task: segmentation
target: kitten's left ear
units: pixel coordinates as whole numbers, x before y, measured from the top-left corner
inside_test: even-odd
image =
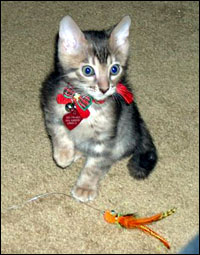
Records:
[[[131,20],[129,16],[125,16],[115,27],[111,33],[110,38],[110,47],[114,50],[118,50],[126,54],[128,53],[129,44],[128,39],[130,26],[131,24]]]

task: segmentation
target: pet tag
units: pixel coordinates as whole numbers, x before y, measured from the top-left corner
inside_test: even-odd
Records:
[[[71,112],[64,115],[63,117],[63,121],[66,127],[70,130],[74,129],[82,120],[82,118],[76,109],[72,109],[74,110],[71,110]]]

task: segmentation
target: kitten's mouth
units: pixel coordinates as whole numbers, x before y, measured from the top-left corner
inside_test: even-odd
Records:
[[[100,92],[98,94],[96,93],[92,94],[94,93],[89,94],[95,99],[98,100],[104,100],[111,96],[115,93],[115,89],[114,91],[112,90],[108,90],[104,93]]]
[[[104,100],[111,96],[116,92],[116,88],[110,87],[112,88],[110,88],[106,90],[99,89],[99,91],[90,91],[90,95],[96,100]]]

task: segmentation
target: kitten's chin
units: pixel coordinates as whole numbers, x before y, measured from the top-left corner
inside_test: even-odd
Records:
[[[100,101],[100,100],[104,100],[108,97],[110,96],[106,95],[98,95],[100,96],[96,95],[91,95],[95,100]]]

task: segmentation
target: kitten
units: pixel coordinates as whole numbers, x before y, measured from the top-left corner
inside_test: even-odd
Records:
[[[70,16],[66,16],[61,20],[60,25],[55,60],[55,70],[47,79],[44,83],[41,92],[41,102],[44,113],[46,127],[52,142],[53,150],[53,157],[58,166],[65,168],[81,156],[86,157],[86,161],[77,182],[72,191],[73,197],[82,202],[86,202],[95,198],[97,194],[99,181],[116,161],[128,156],[132,156],[129,161],[128,166],[129,171],[132,176],[137,179],[142,179],[148,176],[156,164],[157,160],[157,153],[151,136],[144,122],[141,117],[135,102],[134,102],[130,87],[127,81],[127,65],[129,45],[128,37],[131,21],[129,16],[125,16],[119,23],[110,29],[101,31],[86,31],[82,32],[78,26]]]

